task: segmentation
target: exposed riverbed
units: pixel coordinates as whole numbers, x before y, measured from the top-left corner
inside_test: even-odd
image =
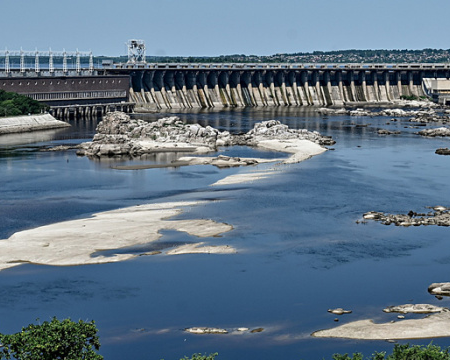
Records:
[[[208,165],[134,170],[117,170],[112,167],[167,163],[183,153],[154,154],[131,160],[115,158],[96,160],[76,156],[74,149],[64,152],[43,152],[38,150],[61,144],[75,144],[92,139],[95,123],[74,120],[72,128],[41,133],[0,137],[0,171],[3,183],[0,211],[2,222],[0,238],[5,239],[15,232],[53,223],[85,217],[93,213],[142,204],[176,201],[203,203],[186,207],[174,220],[208,219],[233,226],[233,230],[205,239],[208,245],[230,245],[239,252],[230,254],[151,255],[111,264],[58,267],[25,264],[0,272],[1,333],[16,331],[38,318],[46,320],[53,316],[95,320],[100,330],[101,352],[108,359],[176,359],[197,352],[219,352],[219,359],[243,358],[248,359],[331,359],[331,354],[361,351],[368,355],[377,350],[389,350],[394,346],[388,342],[313,338],[310,333],[356,320],[371,319],[377,322],[401,321],[395,315],[381,311],[388,306],[409,303],[426,303],[449,307],[449,299],[438,300],[426,290],[431,283],[449,281],[450,245],[447,227],[402,227],[384,226],[377,222],[357,223],[368,210],[390,213],[426,212],[426,206],[450,206],[449,157],[435,155],[436,148],[448,146],[449,138],[425,138],[415,134],[418,130],[404,118],[393,123],[389,117],[358,117],[343,115],[320,115],[300,109],[285,108],[176,114],[182,119],[234,132],[246,132],[258,121],[276,119],[292,127],[318,131],[335,139],[334,149],[301,163],[278,166],[270,175],[248,182],[211,185],[231,175],[261,173],[274,164],[261,164],[256,167],[221,169]],[[161,239],[148,245],[94,254],[101,256],[159,251],[198,242],[195,236],[172,230],[163,230]],[[238,146],[219,150],[225,156],[279,158],[281,153]],[[239,328],[264,328],[262,332],[231,332],[227,334],[189,334],[182,330],[190,327]],[[335,322],[336,315],[328,313],[327,309],[340,307],[353,310]],[[378,135],[378,129],[401,132],[396,135]],[[434,339],[435,344],[448,346],[448,338]],[[424,315],[408,314],[406,318],[413,319]],[[430,340],[415,340],[414,343],[428,344]],[[163,115],[146,115],[155,119]],[[442,126],[430,123],[429,128]]]

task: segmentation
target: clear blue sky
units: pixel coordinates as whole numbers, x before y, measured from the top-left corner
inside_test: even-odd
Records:
[[[318,50],[363,49],[395,49],[450,48],[450,0],[251,0],[71,0],[0,0],[0,49],[49,50],[59,51],[64,48],[68,51],[93,51],[94,55],[126,55],[126,40],[131,39],[143,39],[146,43],[147,55],[213,56],[230,54],[267,55],[278,53],[307,52]]]

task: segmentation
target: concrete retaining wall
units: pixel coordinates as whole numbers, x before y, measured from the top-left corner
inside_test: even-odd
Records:
[[[44,130],[60,128],[69,127],[70,124],[55,119],[52,115],[48,114],[42,114],[38,115],[18,116],[16,117],[0,118],[0,134],[18,133],[31,131]]]

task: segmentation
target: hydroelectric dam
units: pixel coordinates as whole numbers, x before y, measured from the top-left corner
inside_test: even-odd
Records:
[[[450,63],[400,64],[345,64],[217,63],[149,63],[145,62],[144,44],[130,39],[128,63],[114,63],[109,60],[95,65],[92,53],[74,52],[49,52],[0,51],[0,89],[23,94],[50,106],[50,112],[59,118],[73,116],[92,116],[114,110],[142,112],[175,109],[283,106],[340,106],[382,105],[406,97],[430,96],[435,100],[450,99]]]
[[[136,103],[136,106],[153,109],[226,108],[224,107],[267,106],[341,106],[380,105],[399,99],[403,96],[431,96],[432,89],[427,88],[424,79],[448,79],[450,75],[450,64],[171,64],[149,64],[115,64],[105,71],[109,74],[120,75],[129,74],[130,80],[129,101]]]

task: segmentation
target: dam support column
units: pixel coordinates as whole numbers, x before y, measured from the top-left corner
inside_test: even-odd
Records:
[[[392,99],[391,92],[389,72],[390,71],[386,71],[384,74],[385,78],[386,96],[388,101],[391,101]]]
[[[340,71],[336,73],[337,80],[338,84],[339,92],[343,103],[344,101],[345,103],[346,97],[344,95],[343,83],[342,78],[342,72]]]
[[[413,73],[414,72],[410,71],[408,73],[408,82],[409,90],[411,95],[416,95],[414,90]]]
[[[178,71],[174,73],[174,79],[177,97],[180,104],[180,107],[185,108],[190,108],[191,106],[187,100],[186,95],[186,87],[184,73]]]
[[[371,73],[371,75],[373,78],[373,83],[374,93],[375,99],[373,99],[377,102],[380,101],[379,89],[378,82],[378,75],[377,71],[375,71]]]
[[[147,98],[152,101],[149,102],[154,103],[157,109],[161,109],[161,106],[159,102],[158,98],[156,94],[154,83],[155,73],[155,71],[151,71],[149,74],[149,90],[150,88],[149,95],[147,91]]]
[[[253,92],[253,96],[255,100],[257,106],[265,106],[267,105],[264,98],[264,90],[262,82],[262,75],[260,71],[256,71],[251,73],[251,79]]]
[[[313,105],[313,103],[311,95],[309,89],[309,84],[308,79],[309,75],[307,71],[304,72],[303,71],[301,76],[302,80],[305,97],[307,102],[306,104],[309,105]]]
[[[266,87],[266,94],[267,94],[266,98],[268,106],[279,106],[279,105],[276,100],[274,89],[274,75],[272,71],[268,70],[267,70],[264,75],[264,79]]]
[[[290,105],[287,98],[285,79],[284,73],[281,71],[279,71],[275,73],[276,83],[275,89],[277,98],[279,105],[284,106]]]
[[[366,73],[367,72],[363,71],[361,73],[361,80],[363,96],[364,96],[364,100],[367,102],[369,101],[367,85],[366,77]]]
[[[395,72],[396,81],[397,85],[398,93],[397,97],[394,91],[394,98],[399,98],[403,95],[402,86],[401,77],[401,73],[399,72]]]
[[[302,105],[302,102],[300,97],[299,97],[297,84],[295,72],[290,71],[287,75],[290,91],[292,96],[290,97],[291,99],[292,104],[298,106]]]
[[[351,101],[357,101],[356,92],[355,84],[354,79],[354,73],[353,71],[349,71],[348,75],[349,75],[350,86],[351,96]]]
[[[218,82],[219,86],[220,98],[222,102],[224,107],[226,107],[233,106],[231,98],[229,82],[229,75],[228,71],[220,71],[218,75]]]
[[[324,72],[324,81],[326,85],[326,92],[325,97],[326,105],[329,106],[333,105],[333,94],[331,82],[331,76],[329,71],[325,71],[327,72]]]
[[[208,86],[212,85],[211,86],[211,91],[214,95],[213,104],[214,107],[219,107],[219,108],[224,106],[222,101],[221,100],[220,90],[219,87],[218,82],[219,84],[219,78],[218,80],[219,75],[218,71],[214,70],[215,71],[211,71],[210,75],[208,77]],[[211,96],[212,98],[212,93]]]

